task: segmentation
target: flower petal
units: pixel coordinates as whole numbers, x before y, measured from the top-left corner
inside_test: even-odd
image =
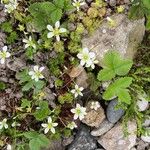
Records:
[[[57,42],[58,41],[60,41],[60,36],[58,34],[56,37]]]
[[[59,30],[61,34],[62,33],[66,32],[68,31],[64,28],[60,28]]]
[[[54,30],[52,26],[51,25],[47,25],[47,29],[50,31],[53,31]]]
[[[54,34],[53,32],[49,32],[47,35],[47,38],[51,38],[55,35]]]
[[[47,128],[48,125],[44,123],[42,123],[41,126],[45,128]]]
[[[48,123],[52,123],[52,118],[50,117],[48,117]]]
[[[55,27],[58,29],[60,26],[60,21],[58,21],[55,23]]]
[[[7,51],[7,46],[5,46],[1,49],[5,52]]]
[[[46,135],[49,131],[49,128],[45,128],[44,132]]]
[[[55,128],[52,127],[51,130],[52,133],[55,134]]]

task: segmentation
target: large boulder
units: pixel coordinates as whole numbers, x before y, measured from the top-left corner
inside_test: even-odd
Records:
[[[86,47],[90,49],[95,52],[97,56],[97,60],[99,61],[99,65],[101,65],[102,59],[105,53],[110,50],[117,50],[123,57],[128,58],[133,58],[134,55],[137,49],[137,47],[141,42],[143,38],[145,32],[145,28],[144,23],[145,19],[134,20],[129,20],[127,16],[123,14],[117,14],[111,17],[115,22],[116,26],[111,28],[107,21],[104,21],[99,28],[99,29],[94,32],[91,36],[83,38],[82,41],[83,48],[84,47]]]

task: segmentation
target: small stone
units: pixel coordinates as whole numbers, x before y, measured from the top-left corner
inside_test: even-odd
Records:
[[[72,68],[69,74],[69,75],[71,78],[75,78],[79,76],[84,69],[80,64],[79,66],[75,67]]]
[[[116,0],[110,0],[109,3],[110,6],[116,6],[117,3]]]
[[[150,116],[147,116],[147,117],[142,125],[146,127],[150,126]]]
[[[88,77],[88,76],[85,70],[84,69],[76,79],[76,83],[79,87],[83,87],[85,90],[89,85],[88,81],[87,83]]]
[[[90,108],[91,106],[91,102],[88,102],[87,107],[86,105],[86,110],[87,114],[86,114],[84,119],[81,121],[89,126],[98,128],[105,118],[105,116],[103,108],[101,106],[96,110],[94,110]]]
[[[144,100],[138,100],[137,102],[138,110],[142,112],[143,111],[147,110],[149,106],[149,102],[148,101],[143,99]]]
[[[87,127],[83,126],[81,126],[81,127],[76,135],[75,140],[69,145],[68,150],[95,150],[97,147],[97,143],[95,139],[90,135],[89,130]]]
[[[77,28],[76,27],[74,23],[68,23],[67,27],[68,25],[68,28],[69,31],[73,31]]]
[[[62,144],[62,140],[61,139],[59,140],[54,140],[50,142],[50,145],[48,149],[46,150],[65,150],[65,148]]]
[[[26,65],[25,59],[21,58],[13,58],[13,60],[8,60],[7,63],[7,67],[11,70],[15,72],[19,72],[18,71],[23,69],[27,66]]]
[[[62,142],[63,146],[66,146],[72,143],[74,139],[74,136],[72,136],[64,138]]]
[[[98,143],[103,146],[105,150],[129,150],[133,147],[135,146],[136,142],[137,135],[136,134],[137,129],[137,125],[135,121],[129,121],[128,124],[128,130],[129,134],[128,137],[124,137],[123,127],[121,123],[116,124],[112,129],[105,134],[101,136],[98,140]]]
[[[99,128],[92,130],[91,135],[94,136],[100,136],[104,134],[111,129],[114,125],[115,124],[111,123],[106,119],[100,124]]]
[[[144,141],[139,139],[139,140],[136,145],[137,145],[137,150],[146,150],[147,149],[148,150],[149,146],[150,148],[150,143],[144,142]]]
[[[106,112],[107,119],[112,123],[116,123],[124,114],[126,112],[122,109],[115,109],[116,105],[118,104],[118,100],[116,99],[115,99],[111,101],[108,105]]]

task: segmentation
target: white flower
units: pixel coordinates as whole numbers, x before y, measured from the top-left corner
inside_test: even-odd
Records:
[[[143,135],[141,135],[141,139],[145,142],[146,142],[150,143],[150,133],[147,133],[150,132],[149,129],[150,131],[150,128],[146,128],[148,131]]]
[[[80,7],[81,6],[85,4],[86,3],[82,0],[72,0],[75,1],[71,4],[78,9],[76,10],[79,11]]]
[[[9,3],[7,4],[5,4],[4,8],[5,7],[4,11],[10,13],[12,12],[17,8],[18,4],[17,0],[9,0]]]
[[[80,65],[84,66],[85,65],[87,67],[91,67],[93,70],[95,68],[95,64],[99,62],[96,60],[95,61],[96,57],[94,52],[89,52],[89,49],[87,48],[83,48],[83,50],[79,53],[78,53],[77,57],[81,60],[80,63]]]
[[[6,118],[4,119],[3,120],[1,123],[0,121],[0,130],[3,128],[7,129],[8,128],[7,119]]]
[[[12,146],[9,144],[7,144],[7,146],[6,150],[12,150]]]
[[[82,92],[84,88],[83,87],[79,87],[76,83],[75,88],[76,89],[71,90],[71,93],[73,93],[75,97],[75,99],[78,95],[83,96]]]
[[[139,101],[138,99],[137,104],[139,111],[144,111],[149,107],[149,103],[147,99],[146,100],[147,96],[144,92],[144,94],[139,94],[138,97]]]
[[[51,25],[47,25],[47,29],[50,31],[47,35],[47,38],[51,38],[55,36],[56,36],[56,40],[59,41],[60,41],[60,34],[63,33],[67,32],[68,31],[64,28],[60,28],[60,23],[58,20],[55,24],[55,28],[54,29]]]
[[[29,76],[30,74],[31,78],[35,80],[36,82],[40,80],[38,79],[43,79],[44,77],[41,72],[44,70],[44,67],[40,67],[39,69],[39,66],[34,66],[33,69],[35,71],[29,71]]]
[[[100,105],[98,101],[94,102],[95,101],[91,102],[91,107],[89,108],[96,110],[101,107],[100,106]]]
[[[55,130],[54,126],[55,128],[58,124],[59,123],[54,123],[52,122],[52,118],[50,117],[48,117],[48,123],[47,124],[43,123],[40,125],[44,128],[45,128],[44,132],[46,135],[49,131],[50,129],[52,133],[55,134]]]
[[[23,39],[23,42],[26,43],[25,46],[25,48],[32,47],[35,49],[36,49],[36,45],[32,39],[32,37],[30,35],[28,39]]]
[[[86,112],[86,108],[81,106],[79,105],[81,104],[76,104],[76,108],[72,109],[71,110],[72,113],[74,113],[74,118],[75,120],[79,118],[80,120],[84,119],[84,118],[87,113]]]
[[[72,122],[67,125],[67,129],[68,128],[72,130],[75,128],[77,128],[77,126],[73,120]]]
[[[0,63],[3,64],[5,63],[5,59],[9,57],[10,57],[10,53],[8,52],[7,51],[7,46],[4,46],[2,49],[2,51],[0,51]]]

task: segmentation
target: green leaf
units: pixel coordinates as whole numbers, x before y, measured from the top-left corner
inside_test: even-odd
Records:
[[[61,19],[62,15],[62,10],[60,8],[56,8],[51,14],[51,19],[53,23],[54,24]]]
[[[40,134],[34,131],[30,131],[32,132],[28,132],[24,133],[24,135],[28,140],[29,138],[29,146],[30,150],[39,150],[44,147],[48,147],[49,143],[49,139],[47,139],[47,138],[44,134]]]
[[[58,7],[62,9],[64,8],[64,1],[66,0],[54,0],[54,4]]]
[[[38,133],[34,131],[29,131],[31,132],[26,132],[23,134],[26,138],[30,139],[34,139],[38,137],[36,136],[40,135]]]
[[[109,51],[111,52],[106,53],[103,60],[103,65],[102,63],[103,70],[102,70],[98,73],[98,77],[97,77],[99,81],[106,81],[110,80],[116,76],[117,75],[122,76],[127,74],[131,68],[133,64],[132,60],[124,59],[122,59],[118,53],[114,51]]]
[[[150,9],[150,1],[148,0],[142,0],[143,4],[146,8]]]
[[[118,99],[122,102],[129,104],[131,104],[131,97],[128,90],[126,89],[120,89],[117,94],[118,95]]]
[[[128,90],[125,88],[128,88],[132,82],[132,78],[130,77],[123,77],[125,78],[120,78],[115,81],[115,82],[110,85],[109,86],[103,94],[103,99],[108,100],[110,100],[114,97],[118,96],[119,100],[128,104],[130,103],[128,102],[132,100],[131,99],[129,95]],[[127,97],[122,97],[125,95]]]
[[[56,7],[53,3],[49,2],[36,2],[38,3],[34,3],[30,5],[29,9],[28,9],[32,16],[33,16],[33,20],[32,21],[39,30],[42,30],[46,28],[47,24],[50,24],[51,22],[51,18],[50,16],[52,12],[56,9]]]
[[[33,82],[29,82],[27,83],[23,86],[22,91],[28,91],[33,88]]]
[[[97,78],[99,81],[105,81],[110,80],[115,77],[115,73],[114,70],[108,69],[104,69],[100,71],[99,72]]]
[[[29,109],[31,106],[31,101],[30,101],[26,99],[22,99],[21,107],[24,108],[28,107]]]
[[[39,110],[38,108],[34,114],[34,118],[35,116],[36,120],[41,121],[45,119],[46,117],[47,119],[47,117],[50,113],[50,108],[49,110],[48,102],[46,101],[41,101],[39,105]]]
[[[0,81],[0,90],[4,90],[6,87],[5,83]]]

